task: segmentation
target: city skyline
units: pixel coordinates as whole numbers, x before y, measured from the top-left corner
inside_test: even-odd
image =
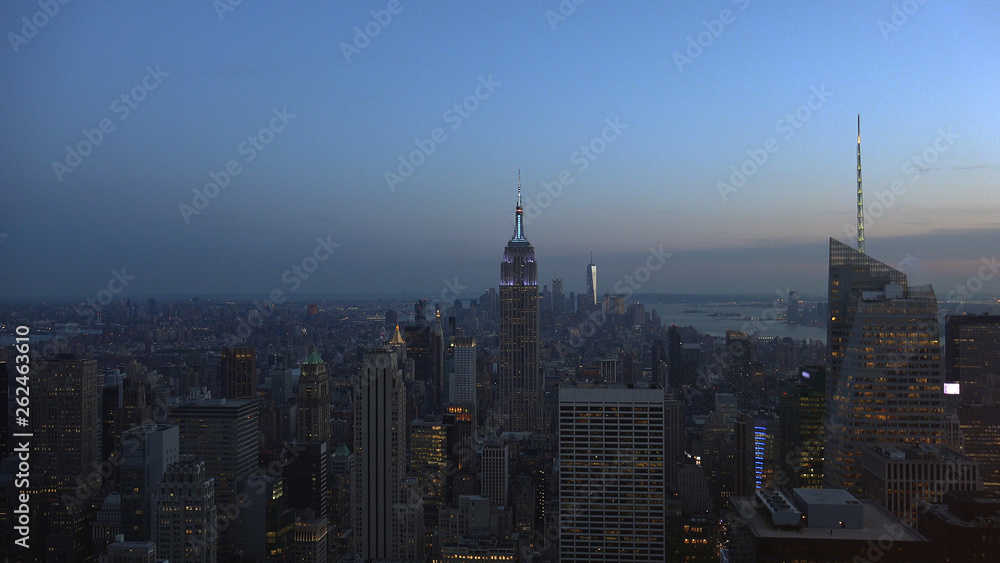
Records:
[[[568,292],[584,292],[579,274],[591,249],[601,270],[600,295],[644,262],[650,246],[673,255],[639,292],[772,294],[777,287],[822,294],[827,237],[849,240],[854,218],[855,119],[864,117],[867,252],[906,267],[914,283],[931,283],[945,300],[949,289],[976,276],[984,259],[991,265],[999,207],[989,197],[996,178],[997,119],[984,109],[999,85],[990,64],[999,55],[990,25],[1000,8],[986,3],[889,5],[807,6],[744,1],[711,5],[610,7],[555,3],[490,6],[469,12],[401,2],[342,5],[205,7],[108,5],[90,10],[67,4],[31,33],[37,4],[0,6],[9,44],[0,56],[0,68],[17,86],[0,112],[3,135],[0,182],[9,188],[8,211],[0,228],[0,259],[16,274],[0,281],[0,294],[10,299],[93,295],[107,285],[113,270],[132,276],[120,296],[233,293],[265,296],[275,289],[299,295],[442,291],[446,279],[477,290],[495,285],[489,274],[499,238],[510,229],[509,203],[515,168],[524,169],[525,214],[544,265],[539,280],[566,279]],[[309,258],[317,264],[307,277],[291,270]],[[198,196],[214,178],[223,185],[215,196]],[[783,21],[787,33],[773,34],[773,21]],[[398,271],[409,272],[407,287],[400,286]],[[997,293],[985,283],[981,296]]]

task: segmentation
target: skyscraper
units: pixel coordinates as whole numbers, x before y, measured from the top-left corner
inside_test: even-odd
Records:
[[[255,349],[248,347],[240,347],[236,348],[223,348],[222,353],[222,359],[220,367],[220,373],[222,397],[229,399],[256,399],[257,378]]]
[[[76,494],[79,476],[89,473],[100,462],[101,444],[97,362],[92,359],[81,359],[69,354],[61,354],[34,373],[31,389],[31,465],[32,507],[37,516],[32,519],[32,550],[37,559],[56,561],[90,561],[91,513],[89,499]]]
[[[454,369],[450,378],[448,395],[450,404],[476,407],[476,383],[477,375],[476,352],[476,338],[460,336],[452,338],[452,346],[454,362]]]
[[[963,404],[994,404],[1000,401],[1000,315],[949,315],[946,320],[945,355],[947,359],[946,382],[960,384],[960,399]]]
[[[591,255],[591,260],[587,267],[587,277],[586,281],[587,287],[587,301],[589,306],[596,306],[598,302],[597,291],[597,270],[596,266],[593,262],[593,255]]]
[[[798,377],[782,382],[780,386],[778,414],[781,423],[780,458],[781,465],[790,486],[805,488],[822,488],[823,482],[824,430],[825,410],[825,369],[821,366],[806,366],[801,368]]]
[[[204,461],[207,476],[213,478],[215,498],[218,506],[230,506],[235,503],[238,487],[255,472],[258,463],[259,443],[258,404],[256,400],[209,399],[181,404],[171,411],[171,422],[180,426],[180,453],[193,455],[196,461]],[[220,558],[227,557],[235,551],[235,527],[239,524],[220,512],[219,516],[218,553]]]
[[[931,286],[909,287],[905,275],[831,238],[829,285],[830,313],[828,350],[831,369],[828,379],[829,422],[824,465],[824,481],[827,487],[843,487],[856,494],[861,488],[861,450],[882,443],[938,444],[944,441],[943,378],[937,320],[937,301]]]
[[[179,453],[179,430],[177,426],[164,424],[139,427],[124,431],[121,440],[123,461],[121,467],[121,485],[122,531],[127,541],[144,541],[152,539],[154,522],[153,515],[153,497],[167,467],[177,462]]]
[[[328,443],[330,438],[330,416],[331,394],[326,365],[318,353],[313,352],[301,366],[301,374],[298,387],[298,396],[297,439],[301,442],[321,442]]]
[[[566,298],[563,292],[563,282],[561,278],[555,278],[552,282],[552,304],[553,312],[557,315],[565,313]]]
[[[406,444],[405,395],[402,371],[398,365],[395,351],[388,347],[372,349],[364,354],[357,383],[354,387],[354,460],[351,491],[356,553],[364,560],[397,557],[400,551],[399,524],[398,519],[402,516],[395,509],[402,501],[402,484],[405,473]]]
[[[539,319],[537,269],[533,247],[524,236],[522,219],[523,213],[519,185],[514,234],[506,246],[501,265],[500,308],[500,417],[505,430],[534,432],[543,431],[543,383],[539,369],[538,352]]]
[[[559,504],[560,526],[559,561],[664,561],[666,548],[664,535],[665,513],[664,422],[664,390],[656,384],[643,388],[626,384],[564,384],[559,391]]]
[[[153,539],[156,543],[159,556],[170,561],[190,563],[211,563],[216,561],[216,507],[214,480],[207,474],[204,462],[196,462],[193,456],[180,456],[178,463],[167,467],[162,481],[157,484],[157,491],[153,498],[154,516]]]

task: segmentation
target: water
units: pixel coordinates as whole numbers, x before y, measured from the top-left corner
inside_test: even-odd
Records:
[[[752,334],[758,331],[761,336],[789,337],[795,339],[826,340],[826,328],[796,324],[789,324],[781,320],[776,320],[777,316],[784,313],[784,308],[751,306],[727,303],[645,303],[646,310],[656,310],[664,325],[692,326],[700,332],[714,336],[724,337],[726,330],[736,330]]]

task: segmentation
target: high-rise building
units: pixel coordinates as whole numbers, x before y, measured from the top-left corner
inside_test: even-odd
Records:
[[[164,424],[139,427],[124,431],[121,440],[122,451],[121,482],[122,532],[127,541],[146,541],[151,539],[153,534],[153,498],[158,484],[162,479],[167,467],[177,462],[179,453],[179,431],[178,426]]]
[[[195,460],[204,462],[207,476],[214,479],[215,498],[218,505],[227,507],[235,504],[239,487],[257,470],[259,450],[258,400],[245,400],[209,399],[188,402],[177,406],[171,412],[171,422],[180,426],[180,453],[194,456]],[[220,558],[228,557],[236,551],[235,529],[240,522],[229,520],[230,515],[219,512],[218,554]]]
[[[665,434],[664,453],[665,477],[667,487],[673,490],[677,490],[678,468],[683,461],[686,442],[686,424],[685,403],[683,399],[678,397],[673,391],[665,390],[664,394],[664,430]],[[666,385],[661,385],[665,389]]]
[[[651,383],[660,383],[664,388],[668,388],[667,366],[668,366],[667,347],[663,339],[657,338],[651,343]]]
[[[825,369],[821,366],[806,366],[799,369],[799,375],[781,383],[779,391],[779,402],[778,413],[781,424],[780,457],[784,479],[791,487],[812,488],[823,488],[823,463],[825,436]]]
[[[216,522],[217,508],[215,494],[214,480],[209,476],[204,462],[195,460],[193,456],[181,456],[177,462],[167,468],[153,498],[154,525],[153,538],[161,558],[184,563],[212,563],[217,560],[216,537],[217,529]]]
[[[664,536],[665,517],[664,414],[664,390],[658,385],[643,387],[620,384],[564,384],[559,391],[559,506],[560,526],[559,561],[664,561],[666,548]]]
[[[964,440],[963,453],[972,459],[978,461],[983,484],[983,489],[995,493],[1000,493],[1000,408],[994,404],[969,404],[958,407],[958,415]]]
[[[508,506],[508,495],[510,488],[510,452],[509,445],[498,440],[488,440],[481,449],[480,470],[481,496],[485,497],[495,506]]]
[[[92,536],[94,552],[99,553],[104,552],[110,543],[114,541],[116,536],[120,535],[122,518],[121,495],[117,493],[109,493],[102,503],[92,527]]]
[[[475,407],[477,400],[476,386],[477,372],[476,343],[475,337],[458,336],[452,339],[452,347],[454,363],[454,368],[449,383],[449,403],[455,405],[464,405]]]
[[[404,334],[406,353],[406,358],[413,361],[413,374],[414,380],[431,391],[429,402],[417,406],[421,410],[439,411],[445,390],[441,388],[445,385],[444,374],[444,365],[443,342],[442,336],[426,323],[415,326],[408,326],[404,328]]]
[[[945,382],[959,384],[960,399],[963,404],[995,404],[1000,402],[1000,315],[949,315],[946,319],[945,356],[947,365]]]
[[[352,483],[351,487],[355,551],[362,559],[395,558],[400,551],[399,522],[400,515],[395,509],[402,502],[402,482],[405,475],[406,444],[405,393],[402,373],[393,350],[387,347],[373,349],[365,353],[354,390],[354,453]]]
[[[591,260],[587,267],[586,276],[586,300],[589,307],[596,307],[598,303],[597,288],[597,268],[593,261],[593,255],[591,255]]]
[[[737,476],[736,495],[743,496],[752,495],[754,491],[775,486],[779,468],[779,443],[780,421],[771,411],[741,411],[737,417],[734,430],[734,440],[736,447],[736,472]]]
[[[524,236],[522,219],[523,213],[519,186],[514,235],[506,245],[501,266],[500,307],[500,364],[499,369],[500,391],[500,417],[504,430],[519,432],[541,432],[543,428],[543,385],[538,358],[539,319],[537,269],[533,247]]]
[[[552,282],[552,290],[553,310],[554,314],[559,315],[565,313],[566,307],[566,298],[563,292],[563,282],[561,278],[555,278]]]
[[[89,495],[82,497],[77,494],[78,478],[93,471],[100,461],[101,441],[98,379],[95,360],[78,358],[69,354],[60,354],[35,372],[31,381],[31,407],[30,427],[33,434],[31,441],[31,498],[36,517],[32,518],[32,551],[36,558],[52,561],[91,561],[91,524],[93,517]]]
[[[672,389],[679,389],[681,385],[687,381],[685,374],[683,356],[683,344],[679,329],[676,325],[669,325],[667,333],[667,358],[668,374],[667,381]]]
[[[742,332],[734,330],[726,330],[726,348],[728,360],[727,370],[725,375],[728,386],[736,395],[740,409],[749,409],[752,402],[751,391],[751,366],[753,359],[751,345],[748,335]]]
[[[868,447],[864,449],[862,460],[863,467],[862,478],[865,495],[878,502],[913,528],[918,527],[919,501],[939,503],[947,491],[981,491],[982,483],[978,473],[978,465],[976,461],[948,449],[923,444],[909,447],[881,446]]]
[[[250,347],[238,347],[236,348],[223,348],[222,353],[222,358],[220,366],[220,373],[222,397],[228,399],[257,399],[257,371],[255,350]]]
[[[905,275],[831,238],[830,242],[828,351],[831,370],[827,376],[829,422],[825,446],[824,484],[829,487],[843,487],[854,493],[861,493],[861,450],[881,443],[940,444],[945,438],[942,362],[937,320],[937,301],[931,286],[909,287]]]
[[[448,459],[448,429],[441,416],[428,416],[412,421],[410,425],[409,455],[411,474],[419,480],[419,491],[425,503],[439,508],[445,500]]]
[[[297,442],[292,446],[297,451],[291,462],[285,469],[285,493],[289,507],[301,510],[309,509],[317,517],[328,517],[328,490],[329,456],[327,442],[314,441],[312,442]]]
[[[319,442],[328,443],[330,439],[330,417],[331,395],[329,380],[325,364],[318,353],[313,352],[302,365],[298,388],[297,404],[298,408],[297,425],[297,439],[301,442]]]

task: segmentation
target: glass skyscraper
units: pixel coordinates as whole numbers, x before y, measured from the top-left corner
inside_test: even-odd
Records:
[[[861,452],[864,447],[886,443],[941,444],[944,439],[943,371],[937,317],[937,301],[931,286],[909,287],[904,274],[832,238],[830,244],[828,345],[830,369],[828,380],[829,421],[824,468],[826,487],[845,487],[853,493],[861,492]]]

